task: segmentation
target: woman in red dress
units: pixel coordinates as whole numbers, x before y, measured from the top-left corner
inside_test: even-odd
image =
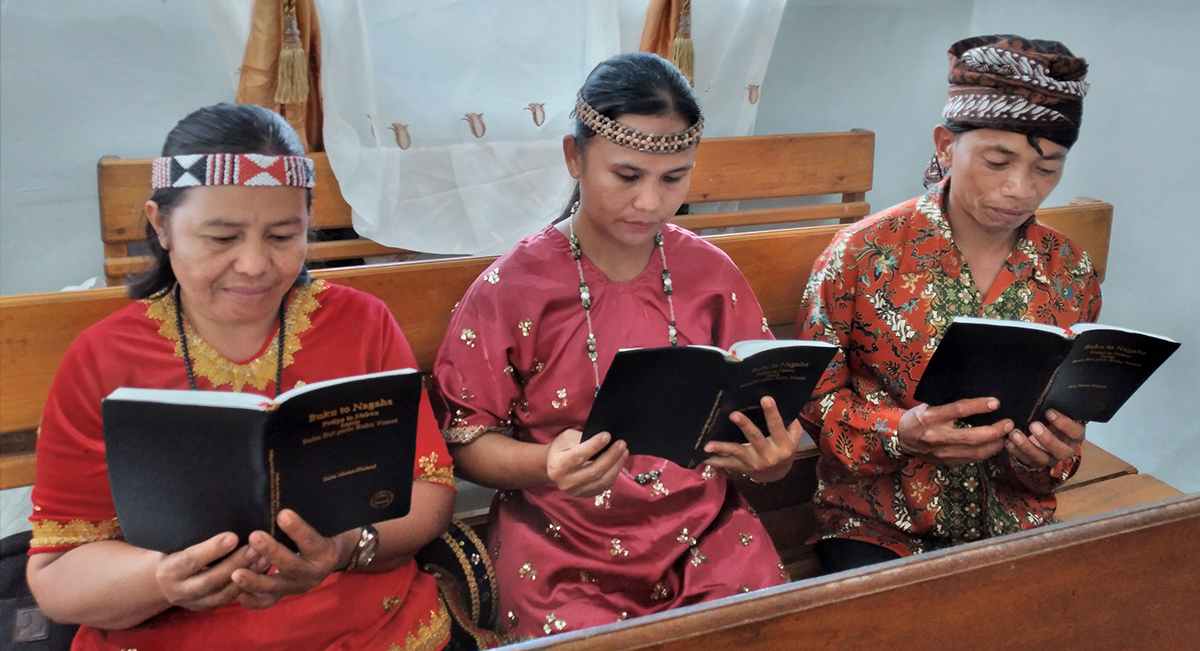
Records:
[[[563,138],[567,169],[579,182],[574,205],[560,222],[524,239],[478,278],[457,307],[434,367],[435,404],[458,468],[468,479],[500,490],[492,506],[489,542],[499,582],[500,618],[503,632],[532,637],[583,628],[784,583],[786,579],[770,538],[721,469],[749,474],[755,481],[774,481],[786,475],[802,432],[798,422],[786,427],[769,398],[763,402],[772,429],[764,436],[740,413],[732,416],[747,434],[748,445],[709,443],[709,464],[691,471],[656,457],[630,456],[621,440],[590,462],[619,431],[581,442],[581,431],[599,385],[619,348],[698,344],[726,347],[739,340],[770,338],[759,304],[739,271],[723,252],[691,233],[669,224],[686,196],[703,121],[692,90],[677,69],[656,55],[621,55],[599,65],[587,79],[576,101],[575,134]]]
[[[223,104],[196,111],[174,127],[155,166],[154,195],[146,205],[149,241],[158,262],[152,271],[130,285],[130,295],[138,300],[85,331],[70,347],[56,377],[45,408],[38,445],[29,584],[44,613],[59,621],[81,624],[73,649],[441,649],[449,637],[450,623],[433,578],[418,571],[412,555],[445,530],[453,509],[454,489],[451,461],[425,398],[421,404],[411,512],[408,516],[330,537],[322,537],[295,512],[281,511],[277,523],[297,544],[300,553],[291,552],[261,530],[242,541],[229,531],[170,556],[123,543],[107,479],[100,401],[117,387],[255,392],[268,397],[306,383],[417,365],[408,345],[386,306],[380,300],[352,289],[312,280],[304,270],[314,172],[293,130],[276,114],[256,106]]]

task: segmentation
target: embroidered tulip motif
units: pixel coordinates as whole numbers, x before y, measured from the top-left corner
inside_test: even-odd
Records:
[[[467,113],[462,120],[468,122],[472,134],[477,138],[482,138],[486,132],[486,126],[484,122],[482,113]]]
[[[396,123],[394,123],[388,128],[394,132],[396,142],[400,149],[407,150],[411,145],[411,137],[408,131],[408,125]]]
[[[532,118],[535,125],[539,127],[542,126],[545,120],[544,104],[540,103],[530,103],[525,110],[530,110],[532,114]]]
[[[751,105],[753,105],[757,103],[759,99],[760,89],[760,85],[747,85],[748,95],[748,100]]]

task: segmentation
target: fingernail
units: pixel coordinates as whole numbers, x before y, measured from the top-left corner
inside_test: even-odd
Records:
[[[989,409],[994,410],[998,408],[1000,403],[997,399],[993,398],[988,400],[987,406]]]
[[[1059,417],[1059,413],[1053,410],[1050,410],[1046,412],[1047,419],[1052,422],[1056,421]]]
[[[1015,424],[1010,421],[1006,421],[1004,428],[1005,433],[1012,432],[1015,428]]]
[[[256,551],[251,547],[247,547],[244,554],[245,558],[250,560],[254,559],[256,555]]]
[[[1025,438],[1024,434],[1018,429],[1014,429],[1011,434],[1011,435],[1016,443],[1019,443],[1021,439]]]

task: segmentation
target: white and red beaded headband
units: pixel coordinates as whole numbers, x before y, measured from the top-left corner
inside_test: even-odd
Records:
[[[671,154],[686,150],[699,143],[703,129],[704,119],[702,114],[692,126],[680,132],[668,134],[652,134],[633,129],[601,114],[583,99],[582,93],[578,93],[574,114],[581,122],[594,132],[619,145],[643,152],[659,154]]]
[[[187,154],[158,158],[153,161],[151,187],[156,189],[222,185],[315,187],[315,173],[313,160],[304,156],[249,154]]]

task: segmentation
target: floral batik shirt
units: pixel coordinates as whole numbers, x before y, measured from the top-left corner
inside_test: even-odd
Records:
[[[881,545],[903,556],[968,541],[1020,531],[1053,520],[1056,501],[1052,491],[1077,470],[1079,456],[1044,470],[1029,470],[1003,451],[981,462],[952,467],[925,463],[900,452],[897,431],[902,414],[919,403],[911,397],[946,328],[956,316],[1018,320],[1067,327],[1078,322],[1095,322],[1101,307],[1099,279],[1087,254],[1059,232],[1033,219],[1022,226],[1012,252],[987,297],[978,291],[966,261],[956,245],[942,207],[950,187],[947,179],[920,197],[877,214],[841,231],[815,264],[797,320],[797,338],[826,340],[841,347],[802,415],[815,429],[821,454],[814,508],[820,526],[814,539],[845,538]]]

